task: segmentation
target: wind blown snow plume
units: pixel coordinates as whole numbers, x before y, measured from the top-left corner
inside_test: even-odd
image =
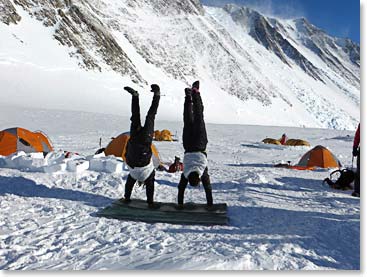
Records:
[[[183,89],[197,79],[201,80],[203,97],[207,104],[206,115],[207,122],[318,127],[338,129],[354,129],[359,120],[360,84],[360,47],[350,40],[331,37],[310,23],[305,18],[290,20],[268,17],[255,10],[230,4],[220,8],[203,6],[199,0],[170,1],[104,0],[0,0],[0,68],[0,80],[4,85],[2,103],[36,107],[43,103],[50,108],[101,112],[128,115],[129,105],[120,100],[122,86],[130,83],[146,91],[150,83],[159,83],[165,92],[164,105],[158,116],[163,119],[181,120],[181,113],[177,115],[177,106],[182,104]],[[25,72],[24,76],[19,80],[15,72]]]

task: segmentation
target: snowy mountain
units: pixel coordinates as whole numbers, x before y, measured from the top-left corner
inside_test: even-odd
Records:
[[[102,0],[0,0],[0,81],[3,85],[1,104],[41,107],[56,109],[89,111],[129,115],[129,103],[121,88],[125,85],[133,85],[143,92],[152,83],[159,83],[165,96],[157,117],[180,122],[183,113],[176,108],[182,106],[184,88],[197,78],[202,81],[202,92],[206,106],[207,122],[316,127],[339,129],[355,129],[360,117],[360,47],[350,40],[331,37],[304,19],[285,20],[267,17],[252,9],[230,5],[221,8],[205,7],[197,0],[172,1]],[[151,100],[142,96],[143,105],[147,105]]]

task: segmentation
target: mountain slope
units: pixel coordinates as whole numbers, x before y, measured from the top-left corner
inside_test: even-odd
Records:
[[[129,115],[129,105],[120,101],[121,87],[130,83],[144,90],[153,82],[159,83],[165,93],[164,104],[158,115],[164,119],[181,120],[181,111],[177,116],[177,105],[182,105],[182,89],[196,79],[201,79],[204,100],[206,104],[206,117],[209,122],[320,127],[342,129],[354,129],[359,119],[359,69],[360,65],[359,46],[350,41],[332,38],[305,20],[286,21],[266,17],[251,9],[228,5],[221,9],[202,6],[198,0],[173,1],[61,0],[56,1],[36,0],[0,0],[0,35],[6,39],[0,46],[0,71],[5,72],[0,79],[4,83],[14,83],[14,72],[25,71],[29,77],[21,80],[22,85],[6,85],[4,91],[8,95],[18,95],[17,99],[4,98],[4,104],[36,105],[45,100],[49,108],[72,109]],[[39,34],[39,38],[30,36],[29,30]],[[149,100],[143,99],[143,105],[148,105]],[[46,52],[42,46],[51,45]],[[72,81],[65,85],[65,78]],[[74,98],[78,101],[65,101]]]

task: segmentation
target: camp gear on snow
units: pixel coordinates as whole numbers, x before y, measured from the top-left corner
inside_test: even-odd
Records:
[[[174,163],[169,166],[168,172],[173,173],[181,171],[183,171],[183,164],[184,163],[180,162],[180,158],[176,156],[175,159]]]
[[[107,148],[102,148],[98,149],[95,153],[95,155],[101,154],[101,153],[105,152],[105,149]]]
[[[354,180],[354,171],[347,169],[338,169],[340,170],[336,170],[331,173],[329,178],[325,178],[323,182],[323,183],[327,183],[331,188],[343,190],[353,189],[353,188],[351,184]]]
[[[197,172],[200,178],[203,175],[204,171],[207,167],[208,163],[206,155],[201,152],[191,152],[189,153],[185,153],[183,162],[184,170],[183,174],[187,179],[191,172]]]
[[[114,138],[112,140],[105,149],[104,151],[106,156],[111,155],[113,155],[117,157],[121,157],[125,162],[126,160],[126,149],[127,143],[130,138],[130,134],[129,132],[125,132]],[[151,145],[152,157],[153,163],[155,168],[157,168],[161,163],[159,153],[157,149],[154,144]]]
[[[174,203],[153,202],[157,208],[151,209],[144,200],[132,199],[129,203],[125,203],[122,201],[115,201],[109,206],[97,212],[96,216],[123,220],[140,221],[151,223],[155,223],[159,222],[163,223],[180,224],[203,225],[228,225],[227,211],[227,207],[226,203],[216,204],[210,207],[204,204],[187,203],[183,205],[181,209]]]
[[[265,139],[261,141],[266,144],[282,145],[291,146],[310,146],[310,143],[304,140],[298,139],[287,139],[289,138],[283,139],[283,136],[281,139],[277,140],[278,139],[269,138],[265,138]]]
[[[26,153],[39,152],[47,153],[53,151],[52,145],[48,137],[43,133],[39,131],[32,132],[26,129],[18,127],[14,127],[0,131],[0,155],[5,156],[15,153],[19,151],[23,151]]]

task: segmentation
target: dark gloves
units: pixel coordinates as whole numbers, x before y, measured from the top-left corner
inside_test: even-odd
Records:
[[[160,87],[156,84],[152,84],[151,87],[151,92],[155,93],[153,94],[156,95],[160,95]]]
[[[124,86],[124,90],[125,90],[131,94],[133,96],[138,96],[139,95],[138,92],[130,87],[126,86],[125,88]]]
[[[359,152],[359,151],[358,147],[353,147],[353,152],[352,152],[354,157],[357,156],[358,156]]]

